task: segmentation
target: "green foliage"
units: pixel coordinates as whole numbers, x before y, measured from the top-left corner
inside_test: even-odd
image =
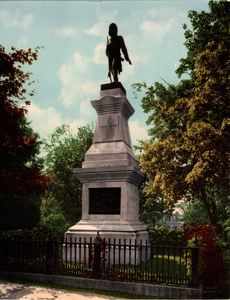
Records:
[[[41,217],[40,225],[54,236],[58,238],[62,238],[63,237],[63,233],[69,228],[71,224],[67,222],[67,221],[61,209],[61,206],[59,202],[53,197],[51,193],[47,193],[42,197],[40,209]]]
[[[185,202],[179,205],[181,207],[183,211],[182,220],[185,225],[192,225],[209,224],[209,220],[207,212],[205,207],[203,203],[199,200],[195,198],[188,202]]]
[[[188,242],[189,247],[195,245],[199,247],[199,257],[198,255],[199,260],[198,264],[199,270],[198,268],[199,274],[199,281],[206,287],[215,287],[223,283],[224,278],[225,274],[224,269],[225,268],[223,258],[222,251],[218,244],[216,235],[213,227],[209,225],[198,225],[194,226],[185,226],[185,238]]]
[[[44,239],[48,238],[46,237],[55,238],[48,230],[41,226],[36,226],[30,229],[14,229],[0,232],[0,236],[3,237],[10,239],[24,240],[37,239],[42,238],[40,239]]]
[[[155,244],[158,245],[164,244],[167,245],[174,245],[174,244],[178,246],[180,245],[184,245],[185,243],[184,235],[182,227],[181,229],[172,229],[166,226],[155,226],[151,227],[152,226],[148,227],[150,236],[150,241]]]
[[[171,133],[171,129],[179,127],[179,128],[183,129],[186,123],[186,107],[187,105],[185,100],[187,97],[191,97],[193,89],[193,85],[190,80],[183,80],[177,85],[168,84],[165,86],[164,84],[157,82],[152,86],[149,86],[145,83],[136,83],[132,85],[134,89],[136,94],[143,93],[142,103],[142,107],[145,113],[149,115],[146,122],[150,127],[148,132],[151,140],[158,139],[164,139]],[[172,116],[172,107],[176,104],[177,115]],[[176,99],[181,99],[177,104]]]
[[[68,126],[66,125],[59,127],[51,134],[48,140],[44,141],[44,147],[46,151],[45,164],[46,170],[51,176],[47,194],[42,198],[41,213],[41,224],[50,230],[53,228],[53,232],[56,234],[64,233],[70,224],[73,224],[79,220],[81,216],[81,184],[77,178],[73,173],[73,169],[81,166],[86,152],[91,145],[93,136],[92,123],[79,128],[77,134],[73,134]]]
[[[180,77],[187,72],[193,80],[196,76],[196,69],[195,60],[198,54],[201,53],[208,43],[214,40],[217,44],[223,41],[229,42],[229,29],[230,7],[228,1],[224,0],[219,1],[209,1],[209,12],[202,11],[202,12],[193,11],[189,11],[188,16],[190,20],[190,24],[188,25],[184,24],[185,36],[185,45],[187,49],[187,57],[180,60],[180,65],[176,72]]]
[[[30,104],[30,98],[36,93],[29,88],[34,82],[30,80],[31,73],[26,71],[24,67],[33,63],[37,58],[38,48],[25,50],[18,50],[12,47],[9,53],[0,44],[0,118],[1,122],[0,127],[0,208],[1,214],[0,229],[25,228],[29,228],[37,224],[39,217],[39,204],[38,196],[46,189],[47,177],[42,174],[42,167],[41,160],[37,159],[40,151],[40,143],[38,134],[34,132],[26,118],[27,109]]]
[[[152,228],[153,227],[156,225],[158,220],[162,219],[165,214],[166,208],[166,206],[162,198],[156,196],[154,197],[154,201],[151,199],[146,199],[144,192],[142,192],[140,196],[140,217],[141,219],[147,226]]]
[[[218,236],[226,240],[223,225],[228,217],[226,213],[229,209],[229,163],[230,117],[229,84],[230,59],[229,52],[229,25],[230,21],[229,6],[225,1],[216,2],[210,1],[210,12],[190,12],[191,28],[186,30],[185,35],[188,54],[186,58],[181,60],[181,65],[177,72],[181,75],[190,70],[190,78],[175,85],[157,83],[149,87],[144,83],[134,85],[137,91],[145,92],[142,102],[143,110],[149,114],[147,124],[151,126],[149,133],[151,137],[150,141],[143,143],[143,150],[140,161],[142,170],[148,178],[144,190],[148,201],[155,201],[156,195],[162,197],[169,208],[174,206],[179,200],[191,200],[195,198],[199,200],[205,208],[209,221],[214,227]]]
[[[76,135],[72,133],[70,127],[67,125],[63,125],[59,127],[49,136],[48,140],[44,141],[44,148],[47,153],[45,160],[45,165],[48,171],[55,173],[62,172],[62,169],[65,166],[67,173],[68,171],[72,172],[72,167],[81,167],[81,164],[84,159],[85,152],[86,152],[92,143],[93,129],[93,124],[89,124],[85,126],[79,127]],[[67,158],[67,163],[65,164],[64,162]]]
[[[40,215],[39,209],[40,201],[39,197],[33,196],[35,197],[25,197],[13,196],[10,198],[1,198],[0,205],[0,227],[2,231],[16,229],[20,228],[21,229],[31,229],[39,223]]]
[[[27,64],[31,65],[33,61],[37,59],[38,47],[34,50],[30,49],[26,50],[16,50],[13,46],[8,54],[0,44],[0,62],[1,66],[0,73],[0,119],[1,119],[0,134],[0,197],[23,196],[31,196],[40,192],[44,189],[46,179],[42,176],[40,167],[37,161],[37,155],[39,152],[38,134],[33,131],[26,119],[27,108],[30,103],[29,98],[34,95],[34,91],[26,89],[34,82],[30,80],[31,73],[24,71],[23,66]]]

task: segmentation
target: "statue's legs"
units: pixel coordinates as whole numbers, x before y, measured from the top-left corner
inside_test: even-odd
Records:
[[[113,80],[114,82],[118,82],[118,71],[119,67],[118,62],[119,62],[118,58],[114,57],[112,59],[110,56],[109,61],[109,74],[108,74],[111,80],[110,74],[111,75],[113,76]]]
[[[118,82],[118,71],[116,70],[115,69],[113,73],[114,81],[114,82]]]

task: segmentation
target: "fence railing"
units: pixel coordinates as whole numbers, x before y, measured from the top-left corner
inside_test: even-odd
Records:
[[[198,267],[198,248],[180,247],[173,245],[163,246],[151,244],[142,241],[120,240],[111,239],[105,240],[99,237],[92,239],[66,239],[62,241],[47,239],[18,239],[0,238],[0,270],[39,273],[67,275],[90,278],[106,279],[110,280],[172,284],[196,286],[198,277],[197,271]]]

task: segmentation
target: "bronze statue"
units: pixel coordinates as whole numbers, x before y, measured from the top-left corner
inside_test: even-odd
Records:
[[[118,29],[116,24],[115,23],[111,23],[109,27],[109,32],[110,40],[107,36],[107,41],[106,54],[108,57],[109,65],[109,69],[108,78],[109,76],[111,83],[112,81],[112,76],[114,82],[118,82],[118,76],[122,71],[122,61],[124,61],[124,59],[121,55],[120,51],[121,49],[126,61],[130,64],[132,64],[130,60],[124,40],[122,36],[117,35]]]

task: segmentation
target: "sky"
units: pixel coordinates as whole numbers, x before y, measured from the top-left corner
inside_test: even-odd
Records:
[[[175,83],[179,81],[175,71],[179,65],[180,58],[185,57],[186,53],[183,24],[189,24],[188,10],[208,11],[208,0],[162,0],[96,1],[0,1],[0,43],[8,52],[12,46],[21,49],[34,48],[38,46],[43,47],[39,50],[38,59],[28,69],[33,73],[32,78],[36,81],[33,87],[37,93],[31,99],[28,115],[32,128],[44,138],[62,124],[69,124],[74,132],[81,126],[96,121],[97,115],[90,103],[91,100],[96,100],[100,98],[100,84],[109,83],[107,58],[105,54],[106,43],[109,25],[114,21],[118,27],[118,34],[123,36],[133,65],[123,62],[123,71],[119,78],[127,92],[127,98],[136,111],[129,121],[132,143],[136,145],[138,140],[147,138],[147,129],[146,122],[148,115],[141,109],[141,97],[135,98],[132,83],[145,82],[150,85],[156,82],[164,82]]]

